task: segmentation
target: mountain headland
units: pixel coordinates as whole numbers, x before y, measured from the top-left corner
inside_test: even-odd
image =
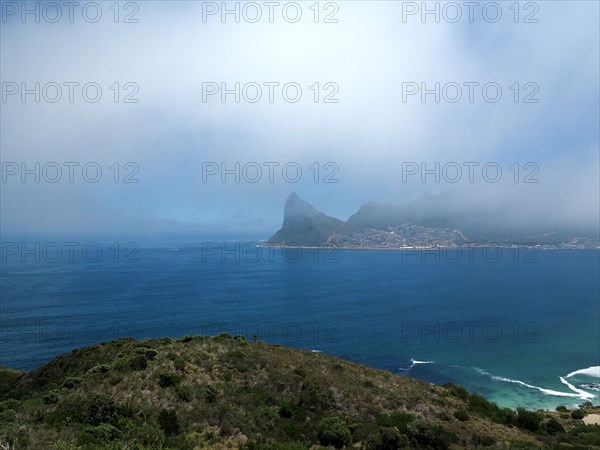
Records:
[[[540,246],[548,248],[600,248],[600,242],[592,233],[566,229],[541,222],[518,226],[512,224],[505,218],[501,209],[487,208],[472,204],[452,193],[444,193],[436,195],[425,194],[413,202],[399,205],[371,202],[364,205],[345,222],[321,212],[292,192],[285,202],[283,225],[267,242],[276,245],[303,246],[317,246],[330,245],[345,248],[369,248],[398,249],[420,247],[462,247],[471,245],[480,246]]]

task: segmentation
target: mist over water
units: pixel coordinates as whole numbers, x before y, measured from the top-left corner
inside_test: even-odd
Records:
[[[598,101],[598,4],[594,2],[551,2],[519,4],[519,13],[503,5],[501,20],[492,22],[480,9],[471,14],[465,8],[458,23],[445,20],[443,4],[435,3],[442,16],[411,14],[411,2],[351,2],[330,3],[315,22],[315,12],[305,7],[300,21],[291,23],[279,10],[270,23],[266,9],[256,24],[234,15],[207,14],[208,2],[143,2],[135,15],[136,23],[121,23],[131,10],[114,21],[114,11],[106,9],[97,24],[78,16],[69,24],[67,11],[59,22],[21,20],[20,12],[6,15],[2,28],[4,99],[2,106],[2,232],[88,233],[97,237],[111,233],[154,237],[189,232],[232,239],[269,237],[281,224],[281,206],[291,191],[295,191],[321,211],[344,220],[369,201],[407,203],[426,193],[455,192],[464,202],[501,211],[507,227],[526,227],[540,224],[598,234],[599,194]],[[82,91],[89,82],[100,88],[103,96],[93,104]],[[293,104],[282,90],[289,83],[302,89],[302,98]],[[260,101],[252,102],[257,87],[263,92]],[[68,83],[78,83],[70,101]],[[59,102],[53,100],[57,84],[62,92]],[[451,102],[457,89],[462,93],[459,101]],[[496,102],[494,89],[502,91]]]

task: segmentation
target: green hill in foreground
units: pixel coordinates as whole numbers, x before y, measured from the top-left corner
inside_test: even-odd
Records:
[[[600,449],[600,426],[583,424],[581,417],[599,411],[589,404],[575,411],[538,412],[502,409],[457,385],[438,386],[321,354],[221,335],[216,337],[192,336],[139,341],[129,338],[72,351],[31,372],[0,369],[0,445],[17,449],[114,449],[171,448],[175,449],[230,448],[297,450],[309,448],[424,449],[479,448],[510,449],[550,448],[559,449]]]

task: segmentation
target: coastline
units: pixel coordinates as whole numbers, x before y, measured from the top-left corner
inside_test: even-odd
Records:
[[[238,335],[223,333],[218,335],[185,335],[178,338],[160,337],[149,339],[122,338],[85,347],[60,355],[42,367],[28,372],[0,368],[2,418],[12,426],[0,428],[0,444],[9,442],[11,448],[126,448],[133,442],[140,444],[135,448],[254,448],[300,450],[323,448],[353,448],[366,450],[376,448],[429,448],[437,450],[480,448],[483,441],[487,448],[524,449],[559,443],[566,439],[575,444],[590,444],[587,435],[596,431],[597,425],[587,425],[582,419],[588,416],[594,421],[600,413],[600,406],[586,405],[570,409],[565,407],[552,411],[502,408],[485,397],[454,383],[435,384],[310,350],[270,344]],[[600,449],[594,442],[590,448]]]
[[[196,339],[205,340],[212,340],[229,339],[242,344],[257,344],[292,352],[310,353],[316,356],[341,361],[348,364],[357,366],[370,371],[383,372],[393,376],[405,377],[417,383],[423,383],[442,388],[449,384],[463,388],[462,382],[435,382],[424,379],[409,373],[413,367],[435,363],[435,361],[427,361],[411,360],[411,366],[398,372],[348,359],[318,350],[284,345],[249,339],[242,335],[235,335],[225,332],[220,334],[210,335],[198,335],[188,334],[176,336],[170,336],[147,338],[122,337],[118,339],[81,346],[57,355],[48,361],[30,369],[17,369],[0,364],[0,370],[10,374],[36,374],[45,371],[46,367],[53,366],[65,358],[70,358],[80,353],[129,342],[186,343]],[[586,415],[581,421],[589,425],[600,425],[600,404],[598,400],[600,396],[585,392],[587,396],[579,397],[579,401],[571,403],[568,409],[580,409],[588,402],[587,408],[595,411]],[[473,368],[478,372],[494,379],[515,384],[525,385],[535,390],[544,391],[546,395],[553,396],[560,398],[577,397],[572,394],[560,393],[544,388],[528,385],[522,381],[510,379],[488,373],[478,368]],[[551,407],[524,408],[533,411],[542,411],[546,414],[555,414],[563,409],[566,402],[556,400]],[[594,366],[565,375],[566,379],[580,373],[587,373],[595,378],[600,366]],[[520,406],[506,406],[489,395],[481,395],[489,402],[497,405],[502,408],[516,410]],[[563,384],[569,384],[563,377],[559,377]],[[574,387],[570,386],[574,392],[583,392]],[[469,391],[475,394],[480,394],[476,391]]]
[[[534,245],[522,244],[494,243],[489,242],[485,243],[478,243],[471,245],[452,246],[448,245],[422,245],[389,247],[355,246],[328,244],[314,245],[296,245],[293,243],[267,243],[259,242],[256,247],[267,248],[284,249],[288,248],[293,249],[322,250],[359,250],[382,251],[412,251],[435,250],[462,250],[485,249],[541,250],[545,251],[560,250],[600,250],[600,244],[596,246],[573,246],[554,244],[538,244]]]

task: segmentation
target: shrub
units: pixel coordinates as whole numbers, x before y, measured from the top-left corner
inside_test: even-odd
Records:
[[[511,450],[538,450],[539,448],[538,444],[532,441],[528,440],[508,439],[507,441]]]
[[[120,437],[121,431],[117,428],[109,424],[103,424],[98,426],[90,427],[84,429],[83,433],[78,439],[78,444],[83,445],[94,445],[111,441],[116,439]]]
[[[245,356],[244,352],[238,350],[234,350],[227,353],[226,352],[226,356],[232,359],[241,359],[245,358]]]
[[[474,434],[472,438],[472,442],[475,446],[480,447],[480,446],[487,447],[491,446],[496,442],[495,439],[490,436]],[[513,448],[512,446],[511,449]]]
[[[453,414],[456,419],[462,422],[468,421],[469,420],[469,416],[467,412],[463,409],[458,409]]]
[[[171,373],[161,373],[160,375],[159,373],[159,378],[158,382],[159,386],[164,388],[174,386],[178,384],[181,380],[181,376],[177,374]]]
[[[44,404],[54,404],[58,402],[59,398],[58,392],[53,390],[48,393],[44,395],[42,399]]]
[[[146,358],[151,360],[155,358],[155,356],[159,353],[154,349],[153,349],[146,347],[136,347],[133,352]]]
[[[298,367],[293,370],[293,373],[297,375],[301,378],[305,379],[306,377],[306,373],[304,369],[300,367]]]
[[[538,431],[541,419],[540,415],[536,412],[532,411],[528,411],[523,408],[517,408],[517,412],[516,425],[520,428],[531,431]]]
[[[14,422],[16,418],[16,411],[11,409],[6,409],[0,412],[0,424],[3,423],[7,423]]]
[[[14,399],[9,399],[4,401],[0,402],[0,411],[3,411],[9,409],[16,411],[20,411],[22,406],[22,405],[21,401]]]
[[[448,383],[443,384],[443,387],[449,390],[452,395],[456,397],[465,401],[469,399],[469,395],[467,390],[463,387],[459,385],[450,382],[446,382]]]
[[[490,402],[482,396],[476,393],[468,395],[468,400],[471,408],[477,412],[482,413],[480,414],[487,415],[493,408],[492,403]]]
[[[172,410],[163,409],[159,412],[158,419],[158,423],[160,427],[164,432],[168,436],[170,436],[178,434],[180,430],[180,427],[176,411]]]
[[[130,363],[130,359],[128,358],[119,358],[114,362],[112,366],[114,370],[113,373],[116,372],[128,372],[131,368]]]
[[[164,444],[165,436],[164,432],[160,428],[160,427],[145,421],[139,421],[131,424],[124,432],[124,439],[130,444],[132,449],[149,448],[163,448]]]
[[[213,385],[209,385],[205,387],[204,392],[204,396],[207,402],[211,403],[215,401],[215,400],[219,394],[219,390]]]
[[[516,414],[509,408],[501,408],[494,403],[489,401],[479,394],[473,393],[468,396],[468,399],[471,410],[489,418],[496,423],[513,424],[516,419]]]
[[[566,432],[565,431],[565,430],[561,424],[554,418],[550,418],[545,424],[546,430],[548,434],[553,435]]]
[[[115,385],[119,384],[123,379],[123,374],[119,372],[114,372],[110,373],[107,379],[108,383],[114,386]]]
[[[46,423],[63,424],[67,424],[74,420],[84,424],[93,425],[99,425],[103,423],[115,423],[118,413],[118,404],[109,396],[98,394],[88,396],[80,395],[70,395],[60,399],[56,408],[50,411],[43,419]]]
[[[351,438],[351,433],[345,421],[337,416],[334,416],[323,419],[320,424],[318,434],[318,438],[321,443],[326,446],[332,445],[339,448],[343,447],[349,443]]]
[[[178,399],[187,402],[191,401],[192,397],[192,392],[189,386],[185,385],[178,385],[175,390],[175,393]]]
[[[412,422],[415,418],[412,414],[398,411],[387,415],[381,415],[377,417],[377,423],[380,427],[387,428],[396,428],[402,433],[406,433],[407,431],[408,424]]]
[[[122,403],[118,405],[117,415],[118,414],[117,421],[119,424],[119,420],[127,418],[128,419],[135,418],[136,414],[138,411],[131,402],[125,402],[127,403]]]
[[[451,421],[451,416],[446,413],[448,412],[444,411],[442,411],[436,414],[436,416],[440,419],[447,422]]]
[[[279,411],[279,413],[280,417],[285,418],[290,418],[294,415],[295,409],[294,405],[290,402],[285,402],[280,406]]]
[[[129,365],[133,370],[138,371],[146,369],[148,364],[147,365],[147,360],[145,355],[136,355],[129,360]]]
[[[259,444],[250,440],[247,444],[247,448],[250,450],[307,450],[306,446],[299,442],[276,442],[265,444]]]
[[[556,407],[556,411],[561,412],[566,412],[569,410],[563,405],[559,405]]]
[[[113,422],[116,418],[118,405],[111,397],[100,394],[97,394],[85,399],[81,413],[78,416],[81,422],[93,425],[99,425],[103,423],[108,423]]]
[[[391,428],[380,428],[378,432],[368,438],[366,444],[367,449],[372,450],[395,450],[405,448],[410,448],[410,443],[409,439],[395,428]]]
[[[457,437],[453,434],[446,431],[443,427],[420,420],[415,420],[408,425],[407,436],[418,446],[428,448],[430,447],[437,450],[448,450],[450,443],[457,441]]]
[[[501,421],[500,423],[511,425],[516,423],[516,419],[517,415],[515,411],[509,408],[505,407],[500,410],[500,417]]]
[[[284,421],[278,423],[277,427],[280,433],[285,436],[286,440],[295,441],[300,441],[304,437],[305,429],[304,425],[295,421]]]
[[[70,389],[74,387],[76,385],[82,382],[82,378],[78,377],[67,377],[64,381],[62,385],[64,387]]]
[[[178,356],[174,361],[174,365],[175,369],[181,372],[182,372],[185,370],[186,364],[184,359],[180,356]]]
[[[150,360],[152,360],[158,355],[158,351],[154,349],[147,349],[145,353],[146,358]]]
[[[578,410],[574,410],[571,414],[571,417],[574,419],[579,420],[583,419],[585,417],[585,413],[583,410],[579,409],[576,409]]]
[[[88,370],[88,373],[92,374],[97,373],[105,373],[109,371],[110,370],[110,366],[106,364],[101,364],[96,366],[95,366]]]
[[[600,425],[586,425],[582,423],[578,423],[574,428],[569,431],[569,435],[570,434],[577,437],[577,442],[583,445],[591,445],[600,446]]]

